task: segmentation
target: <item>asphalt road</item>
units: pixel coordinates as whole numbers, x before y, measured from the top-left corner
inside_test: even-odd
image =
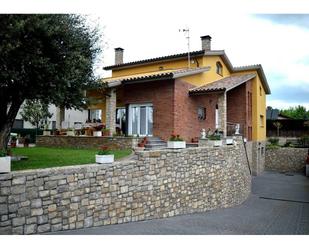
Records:
[[[221,209],[196,214],[184,215],[163,219],[159,219],[115,225],[106,226],[84,229],[58,232],[49,234],[86,235],[186,235],[212,235],[223,234],[244,235],[248,234],[255,235],[278,235],[309,234],[309,178],[299,174],[283,174],[272,172],[266,172],[262,175],[257,177],[253,177],[252,184],[252,193],[248,199],[242,204],[233,208]]]

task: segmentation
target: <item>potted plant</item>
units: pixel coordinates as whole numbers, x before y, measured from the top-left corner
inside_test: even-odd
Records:
[[[145,145],[147,142],[147,137],[144,137],[137,145],[137,147],[135,147],[134,151],[143,151],[145,149]]]
[[[103,135],[104,136],[110,136],[110,130],[111,129],[105,128],[102,129]]]
[[[222,142],[221,137],[220,135],[211,135],[207,138],[209,139],[212,146],[217,147],[222,146]]]
[[[178,135],[172,134],[167,143],[167,147],[169,148],[176,149],[186,148],[186,142],[179,136],[181,135]]]
[[[16,148],[17,141],[17,137],[16,136],[12,136],[11,139],[10,143],[11,147],[12,148]]]
[[[95,156],[96,160],[96,163],[102,164],[106,163],[110,163],[114,162],[114,154],[111,153],[113,152],[109,150],[107,146],[101,146],[99,150]]]
[[[11,171],[11,157],[9,156],[8,155],[6,151],[2,150],[1,152],[0,150],[0,173],[7,173]]]
[[[74,129],[72,128],[68,128],[66,132],[66,135],[69,136],[74,136],[75,134]]]

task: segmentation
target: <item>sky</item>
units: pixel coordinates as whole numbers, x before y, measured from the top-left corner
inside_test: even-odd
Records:
[[[290,106],[303,105],[309,108],[309,14],[300,14],[309,12],[309,6],[306,1],[296,0],[260,0],[210,1],[206,0],[174,1],[163,0],[149,1],[132,0],[128,1],[68,0],[42,0],[29,0],[27,5],[16,5],[16,0],[12,0],[6,3],[7,10],[1,6],[1,12],[20,11],[27,13],[78,13],[87,14],[89,20],[99,26],[103,34],[102,44],[103,52],[96,67],[96,73],[103,77],[109,76],[110,72],[104,72],[101,67],[114,64],[114,47],[124,47],[124,62],[132,61],[185,52],[187,51],[187,42],[183,33],[179,29],[190,28],[190,51],[201,50],[200,36],[209,34],[212,38],[212,49],[224,49],[234,66],[239,66],[262,63],[272,94],[267,97],[267,105],[276,108],[286,108]]]

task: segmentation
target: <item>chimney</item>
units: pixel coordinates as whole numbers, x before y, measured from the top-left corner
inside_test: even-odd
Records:
[[[202,46],[202,50],[209,51],[211,50],[211,36],[207,35],[205,36],[201,36]]]
[[[123,62],[123,53],[124,49],[120,47],[116,48],[115,49],[115,65],[122,64]]]

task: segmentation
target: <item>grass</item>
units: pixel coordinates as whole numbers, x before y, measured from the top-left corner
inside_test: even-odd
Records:
[[[16,148],[12,149],[13,155],[27,156],[29,160],[13,161],[12,164],[12,171],[21,170],[34,169],[56,167],[63,166],[95,163],[95,155],[98,149],[84,149],[62,148],[33,147],[31,148]],[[113,150],[115,156],[115,160],[122,158],[131,154],[131,150]]]

